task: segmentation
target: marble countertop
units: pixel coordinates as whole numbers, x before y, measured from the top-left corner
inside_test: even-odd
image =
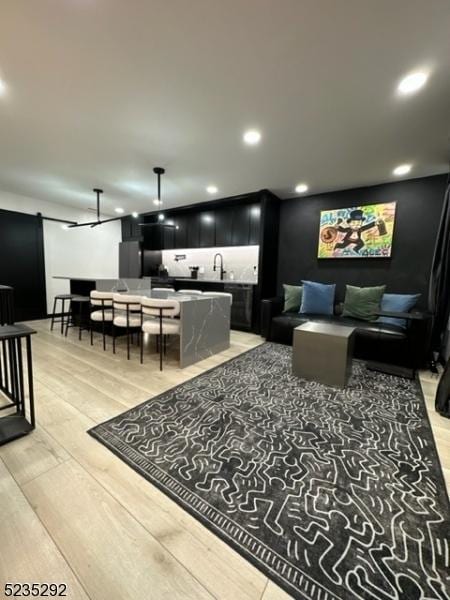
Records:
[[[173,279],[177,281],[194,282],[203,283],[201,282],[210,283],[217,283],[237,285],[258,285],[254,280],[236,280],[226,279],[222,280],[218,279],[201,278],[195,279],[188,277],[173,277],[169,275],[168,279]]]
[[[174,277],[169,275],[168,278],[151,277],[150,279],[162,283],[168,280],[173,280],[182,282],[215,283],[220,283],[226,285],[251,285],[255,286],[259,284],[253,280],[234,280],[226,279],[222,280],[218,279],[202,278],[194,279],[190,277]],[[81,277],[59,276],[52,276],[53,279],[84,281],[90,281],[94,282],[99,281],[124,280],[128,280],[131,278],[116,278],[112,277],[108,278],[104,277]],[[145,279],[148,281],[149,277]],[[136,279],[135,277],[130,279]]]
[[[206,291],[202,294],[190,294],[187,292],[180,293],[180,292],[148,291],[140,289],[136,290],[130,290],[126,292],[121,292],[125,295],[128,295],[162,299],[172,299],[182,303],[186,302],[217,301],[218,297],[210,295]],[[222,297],[218,298],[222,300]]]

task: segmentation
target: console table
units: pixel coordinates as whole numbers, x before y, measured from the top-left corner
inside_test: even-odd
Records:
[[[0,325],[0,445],[27,434],[35,428],[33,377],[31,343],[31,335],[37,332],[25,325]]]

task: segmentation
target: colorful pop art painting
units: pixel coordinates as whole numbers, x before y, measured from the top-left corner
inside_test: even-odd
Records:
[[[320,218],[320,224],[318,254],[318,258],[387,258],[391,256],[396,207],[396,202],[390,202],[349,208],[321,211]]]

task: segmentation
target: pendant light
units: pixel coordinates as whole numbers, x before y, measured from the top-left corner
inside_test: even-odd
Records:
[[[161,176],[165,173],[165,169],[161,167],[154,167],[153,171],[157,176],[157,192],[158,206],[161,210],[162,207],[161,190]]]
[[[164,214],[161,212],[158,212],[157,218],[157,222],[143,223],[138,223],[139,227],[152,228],[152,227],[177,228],[173,223],[164,223]],[[154,201],[158,203],[159,211],[161,211],[162,207],[161,188],[161,176],[165,173],[165,169],[161,167],[154,167],[153,170],[157,177],[157,197]]]

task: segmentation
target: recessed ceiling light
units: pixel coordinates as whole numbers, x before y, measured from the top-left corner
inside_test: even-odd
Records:
[[[158,218],[160,221],[164,220],[165,217],[164,214],[160,213],[158,216]]]
[[[160,200],[157,198],[156,197],[153,201],[154,206],[155,205],[159,205],[160,204]]]
[[[409,164],[403,164],[398,166],[393,170],[393,174],[397,176],[400,176],[408,174],[411,170],[412,166]]]
[[[138,218],[139,214],[135,211],[133,212],[132,213],[132,217],[134,218]]]
[[[67,224],[65,224],[61,226],[63,230],[68,230],[68,228],[69,228]]]
[[[422,71],[420,71],[411,73],[402,79],[398,85],[398,90],[400,94],[404,95],[408,95],[413,93],[417,91],[423,87],[427,81],[428,77],[428,74]]]
[[[124,213],[124,209],[119,207],[117,207],[116,209],[115,207],[115,212],[119,214],[123,214]]]
[[[218,192],[218,188],[214,185],[209,185],[208,187],[207,185],[206,191],[210,194],[216,194]]]
[[[308,191],[308,185],[304,183],[300,183],[295,187],[295,191],[298,193],[304,193]]]
[[[261,134],[259,131],[255,130],[249,130],[244,133],[243,138],[244,142],[249,145],[255,145],[259,143],[261,139]]]

